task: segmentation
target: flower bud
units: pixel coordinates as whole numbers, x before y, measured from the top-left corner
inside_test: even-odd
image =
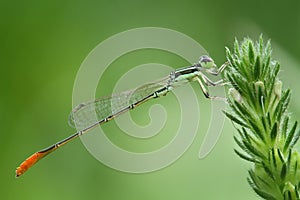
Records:
[[[277,80],[274,85],[274,91],[273,92],[275,96],[279,99],[281,98],[282,88],[282,82],[278,80]]]
[[[234,88],[230,88],[229,91],[229,96],[235,100],[236,101],[240,103],[242,102],[242,98],[239,92]]]
[[[257,95],[259,91],[259,90],[263,93],[264,93],[265,87],[263,82],[262,81],[258,81],[256,82],[255,83],[255,88]]]

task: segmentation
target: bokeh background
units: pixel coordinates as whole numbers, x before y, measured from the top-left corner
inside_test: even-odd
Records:
[[[133,28],[151,26],[170,28],[186,34],[202,44],[219,65],[225,61],[224,46],[232,47],[234,37],[241,39],[245,36],[257,38],[262,32],[266,39],[272,38],[274,57],[282,63],[280,76],[283,80],[285,88],[289,87],[293,90],[290,110],[296,120],[300,119],[299,87],[300,61],[300,4],[299,0],[277,1],[263,1],[253,0],[248,2],[235,0],[222,1],[198,0],[176,1],[141,1],[135,0],[121,1],[52,1],[15,1],[1,0],[0,5],[0,87],[1,91],[0,104],[0,121],[1,125],[0,140],[0,191],[1,199],[118,199],[232,199],[259,199],[247,184],[246,177],[250,165],[236,156],[233,152],[234,143],[233,138],[234,130],[231,123],[227,120],[224,126],[223,132],[214,150],[203,160],[198,159],[199,147],[203,140],[201,128],[195,140],[187,152],[176,162],[167,168],[147,174],[130,174],[117,171],[106,167],[91,156],[78,139],[43,160],[23,176],[17,179],[14,176],[15,169],[28,155],[57,141],[75,131],[68,126],[67,118],[72,106],[72,91],[77,71],[87,54],[99,43],[114,34]],[[148,56],[143,62],[160,61],[175,68],[184,66],[184,62],[177,62],[178,58],[152,51],[143,53]],[[149,122],[148,118],[143,115],[151,105],[151,102],[144,107],[132,112],[132,116],[141,124]],[[111,138],[119,142],[116,128],[112,122],[103,127],[115,134]],[[102,84],[111,85],[114,80],[112,71],[107,73]],[[125,57],[127,67],[134,67],[137,56]],[[172,108],[172,94],[161,103]],[[199,93],[199,100],[205,105],[205,99]],[[143,54],[137,55],[139,60],[143,61]],[[202,116],[203,124],[210,121]],[[172,125],[170,129],[168,134],[172,134]],[[122,64],[121,60],[117,63]]]

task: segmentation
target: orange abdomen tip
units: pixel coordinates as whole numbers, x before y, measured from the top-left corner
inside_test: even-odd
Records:
[[[22,175],[24,173],[38,161],[46,155],[48,154],[46,153],[37,152],[35,153],[29,157],[23,162],[21,163],[19,167],[17,167],[16,172],[16,177],[18,177]]]

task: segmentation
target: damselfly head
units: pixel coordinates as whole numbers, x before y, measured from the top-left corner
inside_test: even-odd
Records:
[[[215,64],[213,59],[206,55],[202,55],[204,56],[201,56],[198,63],[199,63],[200,67],[202,67],[208,69],[216,68],[216,64]]]

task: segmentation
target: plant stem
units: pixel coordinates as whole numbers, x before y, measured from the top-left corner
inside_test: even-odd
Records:
[[[277,78],[280,67],[279,62],[273,60],[271,56],[272,51],[270,41],[265,44],[261,35],[258,42],[254,43],[251,39],[246,38],[240,43],[236,40],[234,44],[233,50],[226,49],[226,54],[229,65],[224,75],[224,80],[229,82],[228,91],[228,99],[230,110],[223,113],[233,122],[238,134],[234,139],[242,151],[236,149],[235,152],[242,158],[253,163],[253,168],[249,170],[249,176],[247,179],[250,185],[257,194],[264,199],[285,200],[294,200],[299,199],[300,175],[300,154],[294,148],[300,134],[300,130],[297,127],[297,122],[291,122],[290,115],[287,110],[291,96],[291,90],[282,90],[282,82]]]

